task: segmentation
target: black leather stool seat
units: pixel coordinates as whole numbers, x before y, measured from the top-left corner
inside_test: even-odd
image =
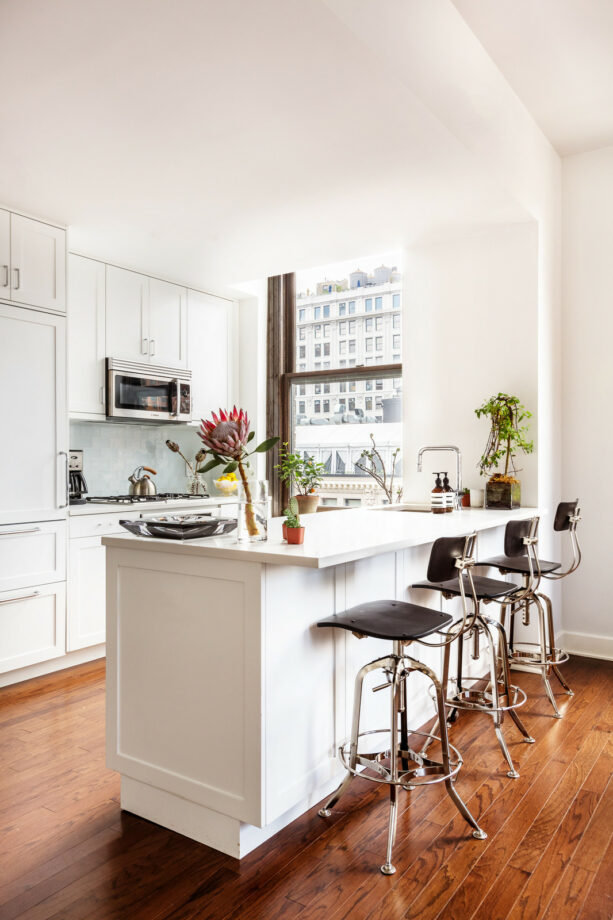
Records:
[[[530,574],[530,565],[528,556],[514,556],[512,557],[501,555],[477,562],[476,564],[480,566],[491,566],[511,573],[526,574]],[[550,573],[555,571],[561,567],[561,563],[539,560],[540,571],[543,573]],[[533,563],[533,569],[535,568]]]
[[[414,640],[431,634],[452,623],[453,617],[435,610],[406,602],[389,600],[382,600],[359,604],[338,615],[334,615],[318,622],[317,627],[336,627],[376,638],[392,640]]]
[[[477,599],[491,599],[512,594],[519,590],[519,587],[508,582],[476,575],[472,575]],[[460,595],[461,591],[458,577],[447,581],[437,582],[424,581],[410,586],[414,588],[430,589],[453,595]],[[463,576],[465,592],[468,599],[472,598],[472,590],[467,576]]]

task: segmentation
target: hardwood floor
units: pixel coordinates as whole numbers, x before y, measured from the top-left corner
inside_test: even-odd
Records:
[[[472,839],[443,789],[437,786],[402,795],[394,860],[398,870],[394,877],[381,876],[387,824],[387,791],[357,780],[328,821],[320,819],[316,807],[240,862],[119,810],[119,777],[104,767],[104,663],[97,662],[0,690],[0,920],[218,920],[295,918],[302,920],[398,920],[402,918],[453,920],[571,920],[609,920],[613,915],[613,663],[575,658],[563,668],[577,696],[559,696],[565,718],[554,720],[537,675],[515,675],[530,697],[521,714],[537,742],[526,746],[508,723],[504,724],[512,755],[521,768],[521,779],[509,780],[487,716],[465,714],[452,729],[452,738],[466,760],[458,781],[459,791],[488,834],[486,842]]]

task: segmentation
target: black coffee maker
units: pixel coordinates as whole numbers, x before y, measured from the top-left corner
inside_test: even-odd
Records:
[[[85,504],[86,500],[84,496],[88,489],[83,473],[83,450],[70,450],[69,455],[69,502],[71,505],[76,504]]]

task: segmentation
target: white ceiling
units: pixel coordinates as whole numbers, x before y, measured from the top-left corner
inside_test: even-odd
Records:
[[[481,227],[495,222],[525,220],[527,214],[492,182],[478,162],[382,59],[386,35],[363,41],[319,0],[0,0],[2,7],[0,190],[0,204],[69,224],[73,250],[193,285],[220,290],[245,280],[375,252],[395,250],[460,226]],[[398,25],[410,34],[409,16]]]
[[[613,0],[453,0],[455,5],[492,59],[561,156],[613,145]]]

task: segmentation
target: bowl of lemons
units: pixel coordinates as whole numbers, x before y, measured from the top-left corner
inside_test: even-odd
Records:
[[[238,487],[238,480],[235,473],[231,472],[220,477],[216,480],[214,482],[217,489],[222,495],[229,496],[235,493]]]

